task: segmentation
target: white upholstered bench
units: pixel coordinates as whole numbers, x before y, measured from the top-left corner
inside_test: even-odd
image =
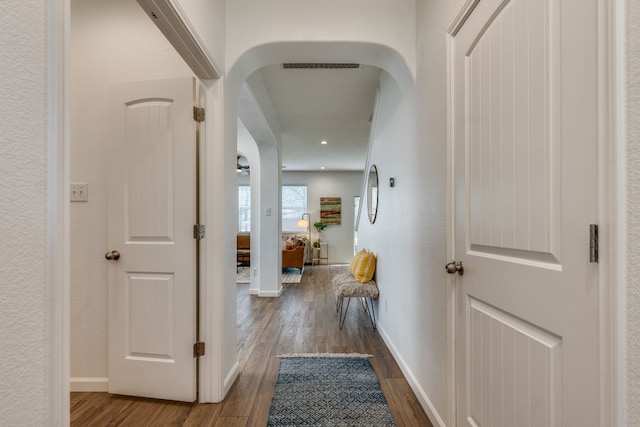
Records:
[[[336,300],[336,311],[340,311],[340,321],[339,326],[342,330],[351,298],[358,298],[362,304],[365,311],[368,315],[374,329],[376,329],[376,324],[373,300],[378,298],[379,292],[376,283],[372,280],[368,282],[360,283],[351,273],[339,273],[333,277],[332,284]],[[348,298],[346,308],[344,305],[344,298]]]

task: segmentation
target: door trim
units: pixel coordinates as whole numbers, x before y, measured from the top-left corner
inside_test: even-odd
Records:
[[[448,262],[455,260],[455,200],[452,196],[455,188],[455,181],[453,131],[453,89],[452,78],[454,70],[454,48],[452,27],[450,27],[446,40],[446,91],[447,129],[446,166],[447,170],[446,177],[447,198],[446,227],[447,232],[446,253]],[[447,408],[448,418],[451,426],[456,426],[456,375],[455,364],[456,354],[455,343],[456,339],[455,330],[456,325],[455,318],[455,303],[457,297],[454,275],[445,274],[445,285],[447,289],[447,388],[448,404]]]
[[[455,70],[454,45],[454,38],[480,1],[481,0],[467,0],[460,10],[447,30],[446,45],[446,99],[447,121],[447,174],[446,178],[447,194],[447,240],[446,251],[448,261],[453,261],[455,257],[455,200],[453,196],[455,190],[454,143],[453,101],[454,97],[453,88],[453,78]],[[456,319],[456,309],[457,291],[455,275],[447,274],[445,279],[448,290],[447,295],[447,388],[448,405],[447,409],[450,426],[457,426],[457,396],[456,383],[457,379],[456,366]]]
[[[69,95],[70,0],[61,0],[54,2],[48,2],[47,43],[47,57],[48,93],[47,112],[49,127],[47,131],[48,171],[47,210],[47,245],[48,277],[46,285],[50,293],[48,309],[44,314],[48,319],[48,329],[45,333],[48,339],[48,369],[49,385],[47,393],[48,397],[48,418],[52,425],[65,426],[70,424],[70,214],[69,196],[70,170]]]
[[[600,425],[623,425],[625,418],[625,381],[626,375],[625,360],[625,311],[626,220],[625,201],[626,197],[625,112],[625,72],[624,68],[625,26],[625,0],[598,0],[598,43],[600,52],[598,57],[599,77],[599,133],[598,137],[599,173],[598,191],[601,196],[598,201],[598,213],[605,232],[601,238],[601,253],[599,275],[600,290],[601,360],[601,412]]]
[[[598,147],[598,215],[601,226],[600,239],[600,253],[605,255],[600,258],[598,277],[600,292],[599,320],[600,326],[600,426],[621,425],[624,420],[625,378],[624,348],[625,344],[625,295],[624,291],[626,251],[625,227],[626,219],[624,204],[626,191],[625,180],[625,112],[624,108],[625,90],[624,65],[624,0],[597,0],[598,8],[598,110],[599,124]],[[481,0],[467,0],[448,28],[446,44],[447,80],[446,84],[447,108],[447,253],[449,261],[455,258],[455,201],[453,196],[455,188],[454,149],[453,107],[454,37]],[[455,304],[457,293],[454,275],[447,275],[446,284],[449,288],[447,310],[448,387],[450,425],[456,426],[456,391]]]
[[[224,341],[223,317],[224,313],[224,280],[220,270],[224,265],[224,254],[225,248],[223,222],[219,212],[219,204],[215,201],[224,199],[224,168],[230,166],[224,162],[224,145],[219,142],[223,140],[224,130],[223,80],[200,80],[201,107],[207,110],[205,121],[201,123],[201,160],[200,215],[207,227],[207,235],[201,246],[200,261],[200,281],[201,285],[200,304],[200,336],[207,344],[206,356],[200,358],[199,387],[199,403],[216,403],[222,401],[239,373],[239,365],[237,361],[227,378],[222,378],[223,366],[223,346],[230,344]]]
[[[204,46],[202,41],[177,1],[173,0],[138,0],[138,3],[162,33],[199,79],[219,79],[220,75],[218,71],[220,69]]]

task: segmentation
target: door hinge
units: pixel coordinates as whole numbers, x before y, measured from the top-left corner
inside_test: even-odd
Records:
[[[205,225],[196,224],[193,229],[194,239],[199,240],[201,240],[205,238]]]
[[[194,356],[192,357],[200,357],[205,355],[205,343],[203,342],[196,342],[193,347],[193,352]]]
[[[198,107],[194,106],[193,109],[193,116],[195,121],[198,122],[204,122],[205,118],[205,109],[201,107]]]
[[[598,263],[599,254],[598,253],[599,248],[598,247],[598,224],[590,224],[590,263]]]

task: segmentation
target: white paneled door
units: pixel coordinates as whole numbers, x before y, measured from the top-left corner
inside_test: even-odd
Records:
[[[196,244],[193,233],[196,215],[196,139],[193,109],[195,98],[195,82],[193,78],[177,79],[114,85],[109,93],[111,133],[109,147],[112,156],[109,174],[109,214],[108,233],[109,251],[118,251],[120,257],[109,262],[109,393],[193,402],[196,398],[196,360],[193,354],[193,346],[196,340]]]
[[[490,427],[599,426],[599,333],[597,264],[590,262],[590,223],[597,223],[597,145],[598,139],[597,0],[480,0],[452,36],[452,131],[454,147],[455,223],[455,257],[463,263],[464,275],[456,274],[456,379],[457,425]]]

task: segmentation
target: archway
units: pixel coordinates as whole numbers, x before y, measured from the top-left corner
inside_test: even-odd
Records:
[[[219,171],[215,178],[220,179],[221,192],[220,197],[228,202],[237,200],[236,178],[234,169],[236,152],[238,107],[243,85],[252,73],[262,67],[289,61],[304,62],[356,62],[377,67],[388,73],[396,82],[403,96],[412,98],[413,75],[406,60],[396,51],[390,47],[372,43],[358,42],[300,42],[270,43],[253,47],[245,51],[231,67],[224,78],[223,134],[218,158],[212,159],[207,169]],[[217,376],[212,372],[212,381],[217,383],[221,399],[237,375],[237,356],[235,352],[236,328],[236,303],[234,251],[235,233],[232,220],[235,216],[238,203],[226,203],[222,208],[222,218],[209,217],[217,223],[221,233],[221,258],[215,262],[219,273],[208,284],[211,288],[211,295],[221,295],[219,302],[207,298],[205,310],[219,322],[220,336],[211,335],[208,340],[220,348],[219,361],[220,372]],[[268,227],[260,225],[260,259],[261,291],[277,297],[280,284],[279,254],[280,250],[280,224],[278,219],[275,227],[271,221]],[[278,157],[264,163],[261,155],[260,171],[271,171],[272,180],[280,186],[280,154],[278,148],[272,152]],[[279,207],[279,189],[275,197],[260,205],[264,211],[269,203],[273,209]],[[276,254],[271,262],[265,257],[267,253]],[[215,246],[210,253],[216,254]],[[260,188],[265,189],[264,182]]]

